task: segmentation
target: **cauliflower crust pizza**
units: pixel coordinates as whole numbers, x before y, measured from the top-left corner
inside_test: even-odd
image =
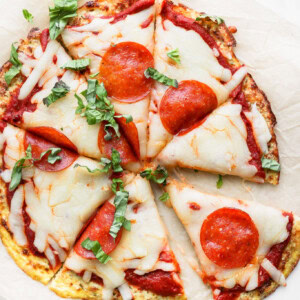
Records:
[[[169,0],[55,0],[49,10],[49,28],[32,28],[26,38],[12,45],[10,58],[0,70],[0,234],[2,242],[18,266],[32,278],[46,285],[60,297],[79,299],[135,299],[180,300],[189,299],[187,279],[182,270],[189,264],[200,277],[214,300],[263,299],[281,285],[286,285],[286,279],[298,263],[300,255],[300,221],[296,215],[257,203],[205,194],[184,183],[168,177],[173,168],[182,167],[224,175],[228,174],[259,183],[279,184],[280,169],[279,156],[274,128],[276,120],[266,96],[233,52],[235,27],[227,27],[223,19],[193,10]],[[175,211],[194,247],[197,256],[181,258],[174,254],[168,235],[151,189],[155,183],[165,191],[158,199]],[[24,16],[29,22],[34,17],[25,9]],[[200,266],[189,263],[197,258]]]

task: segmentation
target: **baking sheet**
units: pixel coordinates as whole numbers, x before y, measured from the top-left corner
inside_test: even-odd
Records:
[[[246,1],[236,0],[180,0],[183,4],[212,15],[218,15],[224,18],[227,24],[236,26],[239,30],[235,35],[238,44],[236,51],[238,58],[245,63],[259,86],[267,94],[278,122],[276,129],[282,167],[280,183],[277,187],[246,182],[240,179],[228,176],[224,177],[224,183],[220,191],[216,189],[217,176],[200,172],[196,174],[191,171],[180,171],[178,175],[184,175],[188,181],[204,191],[249,200],[257,201],[300,214],[300,84],[300,58],[299,54],[300,44],[300,2],[296,0],[250,0]],[[48,5],[52,4],[52,0],[0,0],[0,64],[2,65],[9,57],[11,43],[16,41],[20,38],[25,37],[32,26],[23,18],[22,9],[26,7],[34,16],[34,26],[46,27],[48,22]],[[49,300],[60,299],[41,284],[32,280],[20,270],[9,256],[1,243],[0,246],[0,300],[18,300],[41,299]],[[173,212],[163,204],[158,202],[160,212],[166,224],[171,237],[170,241],[179,260],[180,264],[188,266],[183,272],[183,278],[187,285],[186,289],[190,300],[202,300],[211,299],[211,292],[201,281],[190,266],[196,264],[196,259],[188,259],[182,253],[195,255],[188,238]],[[273,300],[295,299],[299,296],[298,287],[300,275],[299,265],[287,280],[287,287],[278,289],[275,294],[271,295],[268,299]]]

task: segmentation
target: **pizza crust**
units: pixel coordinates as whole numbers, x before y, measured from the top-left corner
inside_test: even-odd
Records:
[[[39,281],[45,285],[48,283],[58,270],[60,266],[58,266],[54,271],[50,266],[48,259],[32,255],[28,247],[24,246],[19,246],[14,239],[13,235],[10,231],[8,226],[9,208],[7,204],[6,189],[5,183],[0,179],[0,235],[2,242],[10,256],[11,256],[17,265],[28,275],[33,279]],[[2,162],[2,156],[1,159]]]
[[[299,261],[300,257],[300,217],[294,216],[295,217],[292,231],[291,238],[288,244],[284,250],[281,261],[279,265],[279,269],[284,275],[286,279],[296,266]],[[267,283],[261,287],[255,290],[250,292],[246,292],[241,294],[238,299],[241,300],[259,300],[263,299],[275,291],[279,286],[277,283],[272,280]]]
[[[276,118],[272,111],[270,103],[263,91],[259,89],[252,76],[248,73],[244,79],[242,89],[249,104],[253,104],[256,103],[257,108],[264,118],[267,124],[272,137],[268,144],[268,152],[264,155],[266,158],[275,160],[279,163],[279,156],[277,143],[274,128],[276,124]],[[236,45],[236,40],[224,22],[219,25],[208,18],[204,18],[197,22],[203,26],[215,40],[219,47],[222,53],[230,64],[236,67],[243,66],[235,56],[234,49]],[[199,13],[180,4],[177,6],[173,6],[175,11],[189,18],[196,19],[199,15]],[[268,182],[272,184],[277,185],[279,182],[280,173],[270,170],[265,170],[266,174],[265,182]]]
[[[92,300],[97,300],[102,299],[102,286],[95,282],[91,281],[87,283],[82,278],[74,272],[63,267],[57,274],[50,283],[49,288],[61,297],[66,298],[76,298]],[[141,290],[133,286],[130,286],[133,295],[135,300],[183,300],[187,299],[185,295],[181,295],[166,297],[160,296],[148,291]],[[117,290],[114,290],[113,300],[122,300],[122,298]]]

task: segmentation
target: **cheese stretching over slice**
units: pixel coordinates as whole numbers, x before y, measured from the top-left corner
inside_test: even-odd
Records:
[[[278,276],[278,270],[271,264],[264,262],[264,258],[273,245],[280,243],[286,240],[288,236],[287,225],[289,220],[288,216],[283,216],[282,212],[276,209],[262,205],[256,202],[249,202],[201,193],[190,186],[173,180],[168,185],[166,189],[170,196],[170,200],[175,211],[180,220],[186,229],[194,246],[201,265],[201,272],[203,277],[211,276],[215,278],[215,286],[224,287],[230,289],[237,284],[245,288],[246,292],[258,287],[258,273],[261,262],[266,265],[265,270],[278,281],[282,283],[282,277]],[[259,241],[254,258],[245,267],[228,269],[219,266],[210,260],[206,255],[202,247],[200,240],[200,234],[203,223],[209,215],[217,210],[225,207],[234,208],[244,211],[249,215],[256,227],[259,235]]]
[[[89,24],[81,26],[69,26],[63,31],[62,36],[64,43],[69,50],[72,56],[76,58],[89,58],[91,61],[90,70],[90,74],[98,73],[103,56],[108,49],[113,45],[123,42],[134,42],[143,45],[153,54],[154,42],[153,38],[154,30],[154,21],[151,21],[149,26],[144,28],[140,26],[154,14],[154,5],[137,13],[127,15],[124,19],[112,24],[111,21],[115,18],[107,18],[95,17]],[[147,133],[148,108],[149,106],[150,96],[149,95],[134,103],[128,103],[116,101],[112,101],[117,113],[132,115],[134,121],[138,131],[140,146],[140,152],[142,160],[146,155]]]
[[[103,202],[111,197],[112,193],[110,189],[111,181],[106,173],[99,173],[91,174],[84,168],[74,168],[75,164],[85,165],[92,169],[99,168],[99,164],[91,159],[82,157],[78,157],[71,165],[62,171],[50,172],[43,171],[35,167],[31,167],[23,169],[22,176],[24,183],[20,184],[15,192],[11,202],[11,210],[9,218],[9,226],[14,235],[16,242],[20,245],[27,245],[27,240],[24,231],[24,224],[22,214],[22,208],[25,200],[26,206],[26,211],[31,220],[30,228],[35,232],[34,246],[42,253],[44,252],[52,265],[56,265],[54,253],[55,251],[58,255],[62,262],[66,256],[66,252],[70,249],[83,226],[95,211]],[[9,125],[4,130],[2,136],[5,140],[6,144],[4,155],[4,161],[6,170],[11,170],[17,161],[26,155],[25,154],[23,143],[24,139],[24,131]]]
[[[215,53],[200,36],[200,35],[192,30],[188,31],[181,27],[175,25],[167,19],[163,21],[161,16],[157,16],[155,39],[156,41],[156,47],[154,55],[155,63],[155,67],[158,71],[171,78],[177,79],[178,82],[185,80],[196,80],[209,86],[216,94],[219,105],[225,102],[228,98],[230,93],[243,79],[247,72],[246,68],[242,67],[232,76],[231,71],[221,66],[216,57]],[[155,157],[173,136],[163,127],[158,111],[161,100],[166,91],[169,87],[156,82],[155,88],[152,94],[149,119],[149,139],[147,151],[147,157]],[[180,64],[174,62],[167,56],[167,52],[178,49],[180,60]],[[226,84],[221,83],[226,81]]]
[[[141,275],[158,269],[170,272],[176,271],[176,267],[173,262],[164,262],[159,260],[160,253],[164,250],[168,249],[168,243],[166,233],[160,218],[154,201],[154,197],[149,182],[138,175],[125,189],[129,192],[129,202],[126,213],[126,218],[131,221],[131,231],[123,230],[122,237],[120,242],[117,247],[110,255],[113,259],[106,264],[102,264],[98,261],[85,259],[79,256],[73,251],[67,259],[65,265],[66,268],[72,270],[77,273],[84,271],[92,272],[103,279],[104,286],[103,291],[103,299],[111,299],[114,288],[120,287],[121,292],[128,295],[128,290],[123,286],[126,282],[124,278],[126,269],[135,269],[136,274]],[[109,200],[113,203],[113,199]]]
[[[220,174],[227,174],[234,175],[261,182],[261,178],[255,177],[257,170],[255,166],[250,164],[251,156],[247,143],[247,133],[245,125],[240,115],[241,111],[241,105],[227,102],[214,111],[200,126],[183,135],[176,135],[173,139],[162,151],[158,156],[158,160],[168,166],[179,166],[208,171]],[[270,133],[266,127],[266,123],[254,105],[254,113],[251,112],[247,113],[247,118],[252,122],[255,134],[264,149],[271,137]]]

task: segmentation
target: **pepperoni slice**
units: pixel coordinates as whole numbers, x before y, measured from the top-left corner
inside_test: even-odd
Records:
[[[116,118],[116,120],[118,123],[120,127],[123,134],[127,140],[135,154],[137,158],[140,158],[140,149],[138,133],[136,126],[134,122],[131,122],[127,123],[125,118],[123,117],[121,118]]]
[[[147,79],[144,75],[144,71],[149,67],[153,67],[154,63],[153,56],[143,45],[132,42],[123,42],[109,48],[104,55],[100,67],[100,80],[102,80],[104,84],[109,96],[117,100],[124,102],[135,102],[142,99],[150,93],[152,83],[152,79]]]
[[[114,130],[111,128],[108,129],[110,133],[111,133],[113,137],[110,141],[106,141],[104,137],[105,137],[106,133],[104,129],[105,124],[103,121],[102,123],[99,130],[98,139],[98,146],[101,152],[106,156],[110,158],[111,156],[112,150],[113,148],[117,150],[120,154],[120,155],[122,162],[122,166],[131,162],[135,162],[138,160],[131,146],[125,137],[125,136],[122,131],[122,127],[120,125],[120,130],[121,134],[120,138],[116,137],[115,134]],[[134,137],[132,137],[133,141]],[[126,124],[127,125],[131,123]],[[126,134],[129,135],[129,133]]]
[[[45,50],[46,50],[49,39],[49,29],[48,28],[44,29],[41,33],[40,37],[40,41],[43,52],[45,52]]]
[[[51,127],[41,126],[42,127],[37,127],[29,128],[28,130],[33,133],[46,139],[49,140],[55,144],[59,146],[67,148],[73,151],[78,152],[77,147],[62,133],[55,129]]]
[[[228,269],[242,267],[250,263],[254,256],[258,247],[259,241],[259,234],[257,228],[248,214],[241,210],[233,208],[222,208],[215,211],[208,216],[203,223],[200,234],[200,239],[202,248],[207,257],[216,264],[221,267]]]
[[[48,163],[47,158],[49,154],[45,155],[40,161],[34,162],[34,165],[41,170],[51,172],[60,171],[68,167],[78,158],[78,154],[77,154],[66,149],[62,149],[62,151],[58,154],[62,159],[58,161],[53,164]],[[41,138],[30,133],[26,132],[24,140],[24,147],[26,150],[29,144],[30,144],[32,148],[32,155],[34,159],[39,159],[42,152],[46,151],[50,148],[57,146]]]
[[[217,107],[218,102],[215,94],[211,88],[201,82],[194,80],[180,81],[178,88],[170,87],[166,92],[161,101],[159,113],[163,125],[168,132],[174,135],[181,131],[189,128],[202,119],[213,110]]]
[[[103,205],[98,211],[96,215],[82,235],[76,244],[74,248],[75,252],[79,255],[84,258],[91,259],[96,259],[92,251],[84,249],[81,245],[82,242],[88,238],[94,241],[98,241],[101,246],[103,251],[108,254],[114,250],[118,244],[121,238],[122,234],[122,228],[119,232],[115,240],[109,233],[112,224],[114,219],[115,208],[116,207],[109,202],[107,200]]]

